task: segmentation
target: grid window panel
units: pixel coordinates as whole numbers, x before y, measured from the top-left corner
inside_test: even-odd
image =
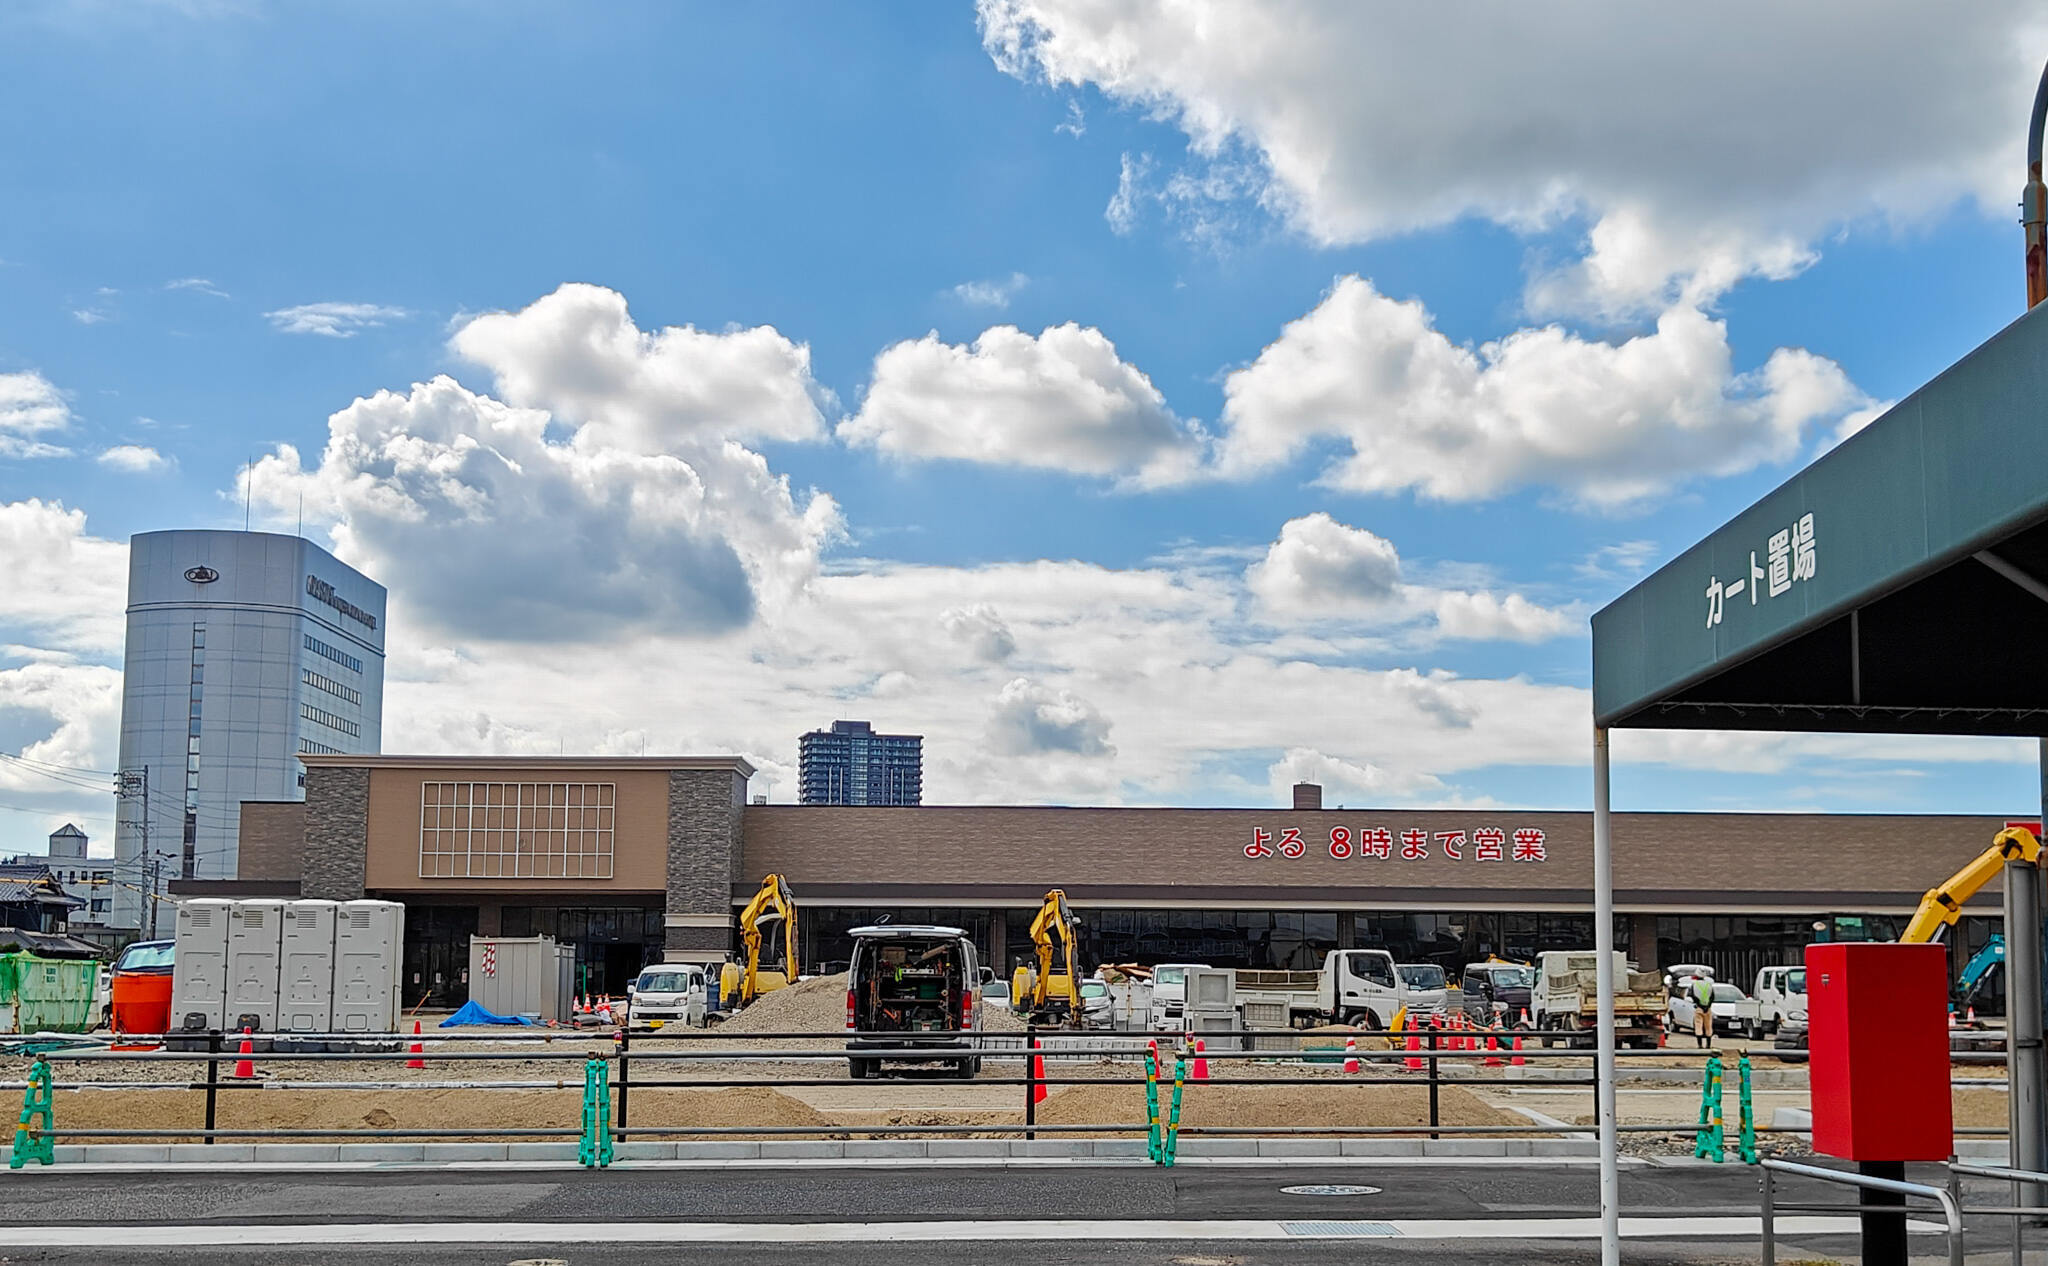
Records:
[[[424,878],[612,878],[614,854],[615,785],[607,783],[506,783],[428,782],[421,785],[420,876]]]

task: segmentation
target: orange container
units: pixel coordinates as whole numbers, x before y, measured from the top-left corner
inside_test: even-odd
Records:
[[[117,1033],[146,1034],[162,1034],[169,1029],[173,976],[166,972],[118,972],[112,978],[110,991],[113,1031]]]

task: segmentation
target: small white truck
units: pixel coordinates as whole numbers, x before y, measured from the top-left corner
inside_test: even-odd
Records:
[[[1539,955],[1532,997],[1532,1022],[1539,1031],[1575,1032],[1593,1030],[1598,1025],[1597,951],[1545,951]],[[1656,972],[1630,972],[1624,953],[1613,951],[1617,1044],[1656,1048],[1663,1025],[1666,1001],[1661,978]]]
[[[1282,1019],[1288,1027],[1302,1028],[1337,1022],[1375,1029],[1386,1029],[1403,1003],[1403,990],[1392,954],[1382,949],[1352,949],[1327,952],[1321,971],[1241,970],[1236,972],[1237,998],[1251,1028],[1255,1015],[1270,1023]]]
[[[1716,1020],[1740,1035],[1756,1039],[1769,1036],[1789,1022],[1804,1024],[1807,1018],[1806,973],[1804,966],[1763,967],[1758,973],[1750,995],[1725,1008],[1718,999],[1714,1008]]]

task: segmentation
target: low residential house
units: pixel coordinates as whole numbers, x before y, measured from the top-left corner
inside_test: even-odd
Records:
[[[52,867],[45,863],[0,864],[0,927],[22,929],[34,933],[61,934],[67,931],[72,911],[84,908],[87,903],[67,893]]]

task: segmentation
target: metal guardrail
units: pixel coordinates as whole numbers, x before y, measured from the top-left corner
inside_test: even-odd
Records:
[[[1781,1173],[1910,1198],[1933,1200],[1941,1209],[1948,1224],[1948,1261],[1951,1266],[1964,1266],[1964,1233],[1961,1209],[1955,1197],[1945,1188],[1887,1179],[1826,1168],[1765,1158],[1758,1163],[1761,1174],[1761,1266],[1776,1266],[1775,1221],[1778,1212],[1821,1212],[1870,1214],[1873,1207],[1865,1205],[1780,1204],[1775,1199],[1775,1174]],[[1898,1216],[1904,1217],[1903,1203]]]
[[[418,1061],[425,1068],[520,1061],[604,1066],[608,1137],[889,1135],[1137,1133],[1145,1123],[1054,1124],[1037,1122],[1036,1102],[1044,1090],[1069,1086],[1144,1084],[1131,1075],[1047,1075],[1029,1053],[1056,1060],[1060,1040],[1081,1036],[1070,1030],[1025,1030],[1022,1034],[824,1031],[761,1033],[659,1030],[654,1037],[619,1028],[446,1034],[278,1033],[251,1036],[278,1044],[260,1058],[293,1063]],[[1019,1076],[975,1076],[966,1084],[1023,1088],[1022,1122],[955,1125],[647,1126],[630,1123],[632,1090],[839,1087],[857,1084],[842,1077],[766,1076],[747,1070],[711,1070],[721,1075],[663,1075],[716,1063],[765,1064],[800,1072],[806,1065],[839,1063],[850,1058],[932,1063],[1022,1060]],[[1362,1071],[1315,1079],[1251,1074],[1206,1077],[1190,1086],[1407,1086],[1428,1088],[1427,1122],[1410,1126],[1277,1125],[1268,1127],[1188,1126],[1190,1136],[1551,1136],[1590,1132],[1591,1126],[1551,1125],[1451,1126],[1442,1121],[1441,1087],[1500,1084],[1497,1079],[1463,1073],[1483,1061],[1590,1061],[1591,1049],[1450,1050],[1450,1030],[1417,1030],[1415,1050],[1404,1048],[1411,1033],[1383,1030],[1320,1033],[1239,1029],[1166,1036],[1151,1030],[1095,1030],[1084,1037],[1091,1049],[1068,1057],[1112,1061],[1142,1057],[1161,1037],[1229,1040],[1282,1038],[1299,1044],[1297,1050],[1210,1050],[1202,1057],[1222,1069],[1243,1068],[1245,1061],[1331,1065],[1355,1053]],[[273,1083],[222,1076],[221,1061],[238,1059],[241,1033],[165,1034],[189,1049],[113,1049],[110,1044],[46,1051],[42,1057],[56,1067],[117,1063],[205,1066],[205,1079],[54,1083],[62,1088],[180,1089],[204,1092],[204,1124],[198,1127],[70,1129],[55,1121],[47,1136],[68,1139],[329,1139],[566,1138],[580,1133],[567,1127],[224,1129],[218,1123],[219,1095],[276,1086],[308,1090],[589,1090],[584,1079],[345,1080]],[[1714,1048],[1631,1052],[1640,1066],[1698,1059]],[[1694,1134],[1694,1122],[1620,1126],[1628,1134]],[[1394,1039],[1392,1048],[1350,1052],[1338,1043],[1345,1037]],[[1597,1087],[1589,1067],[1583,1077],[1544,1078],[1543,1088]],[[799,1041],[834,1043],[825,1049],[759,1049],[764,1045]],[[348,1048],[311,1051],[287,1049],[304,1042]],[[848,1047],[848,1038],[888,1044],[886,1049]],[[1799,1134],[1800,1127],[1759,1127],[1757,1133]],[[444,1050],[447,1042],[476,1044],[476,1049]],[[123,1034],[124,1046],[147,1039]],[[1991,1129],[1957,1133],[2004,1134]]]
[[[1957,1179],[1967,1176],[2001,1180],[2011,1183],[2016,1188],[2023,1185],[2048,1186],[2048,1174],[1999,1166],[1977,1165],[1952,1160],[1949,1165],[1952,1192],[1959,1204],[1961,1199]],[[2016,1204],[2010,1207],[1974,1208],[1967,1211],[1988,1216],[2004,1215],[2013,1217],[2012,1263],[2016,1266],[2023,1266],[2022,1229],[2028,1219],[2038,1220],[2048,1215],[2048,1208]]]

